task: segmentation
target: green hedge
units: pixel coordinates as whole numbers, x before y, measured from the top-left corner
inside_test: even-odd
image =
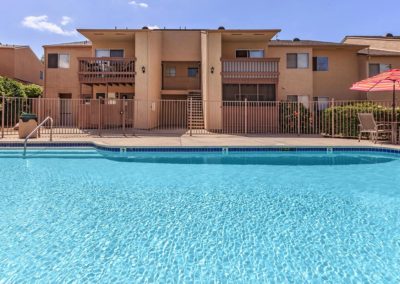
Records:
[[[359,122],[357,113],[373,113],[375,118],[377,121],[388,122],[392,121],[392,107],[384,106],[377,103],[369,102],[360,102],[358,103],[354,103],[343,106],[336,106],[325,109],[324,114],[324,132],[329,135],[333,134],[332,133],[332,112],[334,112],[335,128],[335,135],[345,137],[357,137],[359,132],[358,129]],[[398,107],[396,110],[397,115],[397,119],[399,122],[400,114],[400,110]]]
[[[6,97],[25,97],[32,98],[39,97],[42,93],[43,92],[42,87],[39,86],[34,84],[25,85],[17,81],[10,79],[6,77],[0,77],[0,93],[4,93]]]
[[[284,103],[280,105],[279,116],[280,130],[284,133],[298,133],[298,121],[300,118],[300,134],[307,134],[313,131],[312,126],[311,112],[300,103],[299,108],[296,103]]]

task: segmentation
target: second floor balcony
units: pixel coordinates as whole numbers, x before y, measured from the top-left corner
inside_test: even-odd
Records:
[[[277,83],[279,78],[279,58],[236,58],[234,59],[222,59],[222,77],[223,83]]]
[[[135,81],[135,58],[97,57],[86,57],[84,58],[78,58],[79,62],[79,79],[80,83],[89,84],[101,84],[124,83],[128,83],[133,84]]]

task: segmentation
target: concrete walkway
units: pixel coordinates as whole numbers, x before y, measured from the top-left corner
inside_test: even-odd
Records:
[[[150,136],[106,137],[91,136],[75,137],[55,137],[52,141],[61,142],[94,142],[99,145],[116,146],[168,146],[172,147],[187,146],[346,146],[350,147],[365,146],[374,146],[395,148],[400,149],[400,145],[392,145],[385,142],[379,142],[375,144],[368,140],[363,140],[359,143],[357,139],[350,139],[330,138],[307,136],[300,137],[294,136],[247,136],[225,135],[207,135],[185,136]],[[0,139],[0,143],[5,142],[9,142],[24,141],[21,139]],[[31,139],[30,142],[41,141],[48,141],[49,137],[44,137],[37,139]]]

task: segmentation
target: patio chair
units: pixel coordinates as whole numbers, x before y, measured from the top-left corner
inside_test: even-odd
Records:
[[[358,113],[358,118],[360,123],[359,126],[359,143],[360,141],[363,133],[366,133],[370,135],[371,140],[375,143],[377,142],[379,134],[380,135],[392,135],[391,123],[379,123],[379,124],[376,122],[372,113]]]

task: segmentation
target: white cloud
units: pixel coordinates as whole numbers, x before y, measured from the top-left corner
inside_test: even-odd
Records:
[[[149,6],[147,3],[134,1],[130,1],[129,4],[137,7],[144,8],[148,8]]]
[[[54,23],[48,21],[48,16],[46,15],[43,15],[39,16],[28,16],[23,19],[22,24],[25,27],[40,31],[44,31],[60,35],[67,36],[73,36],[77,35],[77,32],[73,30],[66,30],[64,29],[60,26]],[[64,16],[62,19],[61,24],[63,26],[69,23],[72,19],[68,17]]]
[[[159,26],[155,25],[153,26],[149,26],[147,27],[151,30],[160,29]]]
[[[61,21],[61,25],[63,26],[67,25],[72,22],[72,18],[67,16],[63,16]]]

